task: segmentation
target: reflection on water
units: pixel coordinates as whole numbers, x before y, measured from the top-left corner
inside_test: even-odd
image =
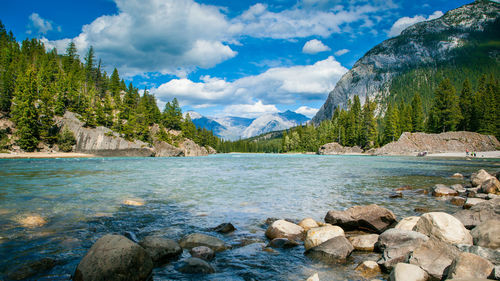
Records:
[[[193,232],[203,232],[217,236],[233,246],[233,250],[220,253],[214,262],[217,272],[206,279],[236,279],[241,280],[264,279],[302,280],[315,272],[319,272],[321,280],[359,279],[352,270],[361,260],[377,260],[377,255],[372,253],[355,253],[348,264],[333,267],[311,260],[303,255],[304,247],[270,252],[262,250],[262,243],[266,243],[264,220],[269,217],[291,218],[297,220],[307,217],[322,221],[329,209],[343,209],[354,205],[375,203],[391,209],[399,218],[416,214],[415,207],[454,212],[457,207],[415,191],[439,183],[450,184],[462,181],[449,178],[455,171],[468,175],[480,168],[498,169],[498,161],[479,159],[473,161],[404,157],[281,155],[232,154],[188,158],[111,158],[75,159],[0,160],[0,273],[5,273],[17,266],[48,257],[58,259],[58,264],[40,280],[67,280],[84,254],[97,239],[106,233],[124,233],[128,231],[135,233],[139,239],[147,235],[154,234],[176,239]],[[175,271],[173,263],[154,270],[155,280],[182,279],[187,277]],[[238,228],[237,232],[225,236],[208,232],[208,228],[230,221]],[[403,198],[389,199],[392,189],[409,184],[414,190],[405,191]],[[26,222],[41,223],[28,226]]]

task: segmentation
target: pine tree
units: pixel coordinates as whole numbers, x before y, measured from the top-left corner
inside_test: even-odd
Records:
[[[376,120],[374,115],[376,106],[375,102],[371,102],[368,96],[366,96],[365,105],[364,103],[362,114],[363,119],[361,131],[361,146],[366,149],[369,149],[375,146],[376,142],[377,132],[377,125]]]
[[[387,143],[392,142],[398,140],[400,130],[398,122],[398,112],[397,107],[396,107],[391,104],[389,104],[387,110],[385,114],[384,125],[384,134],[383,132],[384,143]]]
[[[432,132],[437,133],[449,131],[454,131],[459,123],[462,117],[460,112],[460,108],[458,103],[458,99],[455,92],[455,89],[452,85],[449,79],[446,79],[441,82],[436,90],[431,111],[432,121],[429,125],[429,130]]]
[[[472,131],[472,123],[474,107],[474,95],[473,95],[470,83],[468,79],[466,79],[463,84],[463,87],[459,99],[459,104],[461,111],[462,117],[463,117],[459,125],[460,130],[468,131]]]
[[[412,132],[420,132],[424,131],[424,115],[422,101],[419,93],[416,93],[413,98],[411,104],[411,114],[412,128]]]
[[[168,102],[166,103],[162,118],[163,120],[163,125],[167,128],[175,130],[179,130],[181,129],[182,119],[182,113],[178,102],[176,98],[175,98],[171,101],[173,102]]]

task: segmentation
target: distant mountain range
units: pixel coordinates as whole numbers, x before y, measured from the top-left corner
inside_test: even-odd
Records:
[[[227,140],[234,140],[248,138],[262,134],[274,131],[287,129],[299,125],[307,123],[310,119],[304,115],[289,110],[279,113],[265,114],[257,118],[231,117],[207,117],[193,111],[185,112],[189,114],[193,122],[197,128],[204,128],[213,131],[215,135],[216,135]]]

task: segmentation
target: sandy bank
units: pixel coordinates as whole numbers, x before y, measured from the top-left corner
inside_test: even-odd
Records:
[[[28,152],[24,153],[0,153],[0,159],[18,159],[41,158],[84,158],[95,157],[95,155],[90,154],[78,153],[74,153],[68,152],[70,153],[58,152]]]
[[[466,153],[464,152],[457,152],[437,153],[429,154],[425,157],[454,157],[473,158],[471,159],[478,158],[500,158],[500,151],[483,151],[479,152],[476,152],[476,157],[466,157]]]

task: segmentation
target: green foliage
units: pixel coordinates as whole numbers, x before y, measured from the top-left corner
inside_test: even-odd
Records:
[[[429,132],[437,133],[449,131],[454,131],[457,127],[462,117],[455,90],[449,79],[446,79],[441,82],[436,90],[432,108],[430,112],[429,121],[427,127]]]
[[[65,129],[57,135],[57,143],[60,150],[64,152],[68,152],[72,151],[73,147],[76,143],[76,140],[72,132],[67,129]]]
[[[167,103],[163,112],[162,117],[163,125],[167,128],[175,130],[181,130],[182,124],[182,113],[178,102],[176,98],[174,98],[171,102],[167,102]]]
[[[411,102],[411,116],[412,128],[412,132],[420,132],[424,131],[424,115],[422,101],[419,93],[416,93],[413,97],[412,101]]]

